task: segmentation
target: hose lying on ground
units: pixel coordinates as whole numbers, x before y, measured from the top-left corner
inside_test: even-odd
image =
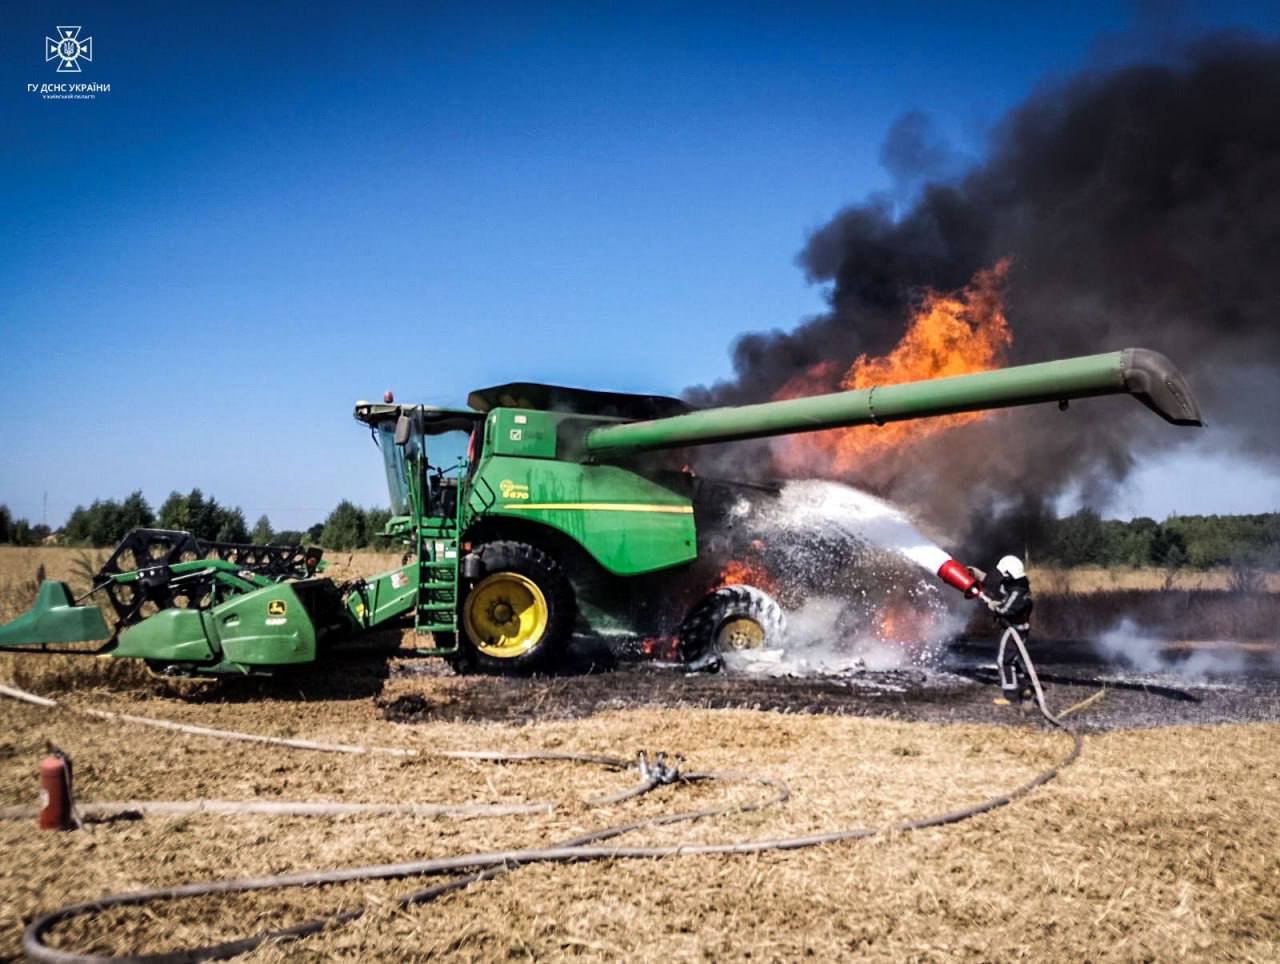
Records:
[[[120,713],[91,707],[66,707],[52,699],[9,686],[0,685],[0,695],[41,707],[70,709],[74,712],[104,720],[123,722],[227,740],[260,743],[298,749],[351,754],[379,754],[408,757],[419,756],[418,751],[409,748],[367,747],[351,744],[339,744],[270,736],[218,729]]]
[[[555,810],[555,804],[549,801],[524,804],[440,804],[420,803],[388,804],[323,801],[233,800],[200,799],[179,801],[145,800],[77,802],[74,810],[79,817],[100,822],[123,817],[151,815],[175,816],[200,814],[294,816],[394,815],[428,817],[496,817],[549,814]],[[0,807],[0,820],[31,820],[37,817],[41,808],[30,806]]]
[[[493,804],[469,803],[409,803],[397,804],[375,803],[347,803],[331,801],[226,800],[204,799],[177,801],[145,800],[75,803],[76,815],[101,822],[115,818],[150,814],[170,816],[200,814],[294,816],[399,815],[439,818],[444,817],[502,817],[553,813],[558,805],[552,801]],[[636,785],[615,793],[584,800],[585,806],[596,807],[610,806],[639,796],[661,784],[642,774],[642,779]],[[0,807],[0,819],[35,819],[42,808],[26,806]],[[544,761],[561,757],[540,757],[535,754],[504,755],[494,753],[490,758],[496,762]]]
[[[759,775],[679,771],[678,766],[650,765],[642,756],[637,764],[642,780],[635,788],[588,804],[599,806],[630,798],[662,785],[722,780],[750,781],[772,791],[761,800],[666,814],[611,826],[546,847],[481,852],[414,862],[198,883],[108,896],[59,908],[34,918],[23,933],[23,949],[31,959],[59,964],[103,964],[126,961],[153,964],[176,964],[224,958],[244,953],[268,941],[294,940],[361,917],[366,909],[358,908],[288,927],[222,943],[164,953],[115,957],[79,954],[48,946],[44,940],[57,925],[78,917],[98,915],[110,909],[183,898],[373,880],[461,874],[399,899],[398,908],[423,904],[458,889],[535,862],[574,863],[586,861],[726,854],[737,855],[796,849],[952,824],[1001,808],[1049,782],[1081,755],[1082,737],[1047,710],[1037,677],[1023,648],[1041,712],[1046,721],[1072,738],[1072,748],[1062,759],[1019,786],[965,808],[879,827],[863,827],[819,834],[736,842],[639,847],[595,846],[634,830],[760,810],[785,802],[790,796],[785,784]],[[502,762],[551,759],[593,763],[615,769],[631,766],[629,761],[587,754],[549,753],[509,754],[465,751],[444,756]],[[250,739],[254,736],[170,723],[169,727],[227,739]],[[57,702],[1,686],[0,694],[55,708]],[[379,748],[355,748],[335,743],[295,748],[337,752],[379,752]],[[93,711],[94,716],[155,724],[152,719]],[[280,738],[262,738],[262,742],[280,743]]]

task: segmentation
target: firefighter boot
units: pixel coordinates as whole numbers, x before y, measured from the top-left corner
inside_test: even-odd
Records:
[[[1018,688],[1015,684],[1014,686],[1002,686],[1001,691],[1001,695],[993,700],[994,705],[1001,706],[1016,705],[1021,703],[1021,696]]]

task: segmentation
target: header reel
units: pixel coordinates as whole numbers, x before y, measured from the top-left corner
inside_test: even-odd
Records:
[[[260,545],[204,541],[185,531],[137,528],[127,534],[93,579],[93,592],[103,591],[115,613],[117,632],[166,608],[208,609],[238,591],[259,587],[262,581],[243,577],[250,574],[272,582],[311,578],[319,568],[323,549],[298,545]],[[202,560],[218,560],[231,566],[191,566]],[[229,584],[218,576],[236,575],[236,582],[250,584],[246,587]]]

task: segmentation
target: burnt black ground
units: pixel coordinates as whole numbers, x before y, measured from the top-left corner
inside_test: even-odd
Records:
[[[797,678],[737,673],[687,674],[675,666],[651,663],[622,663],[607,671],[521,678],[455,676],[438,660],[400,660],[392,666],[393,677],[422,677],[423,690],[378,703],[387,719],[408,723],[432,720],[480,720],[510,722],[576,719],[607,711],[640,707],[745,708],[783,712],[837,714],[942,723],[991,723],[1027,726],[1045,725],[1031,708],[999,707],[992,702],[998,692],[992,665],[995,651],[988,643],[955,645],[935,667]],[[1100,661],[1086,644],[1040,644],[1036,657],[1051,710],[1061,711],[1105,689],[1103,697],[1072,718],[1081,730],[1280,720],[1280,675],[1254,666],[1240,676],[1188,679],[1174,673],[1142,674]]]

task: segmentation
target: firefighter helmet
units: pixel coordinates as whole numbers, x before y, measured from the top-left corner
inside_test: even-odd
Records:
[[[1003,576],[1010,579],[1019,579],[1025,577],[1025,569],[1023,563],[1018,557],[1012,555],[1008,555],[1000,559],[995,569]]]

